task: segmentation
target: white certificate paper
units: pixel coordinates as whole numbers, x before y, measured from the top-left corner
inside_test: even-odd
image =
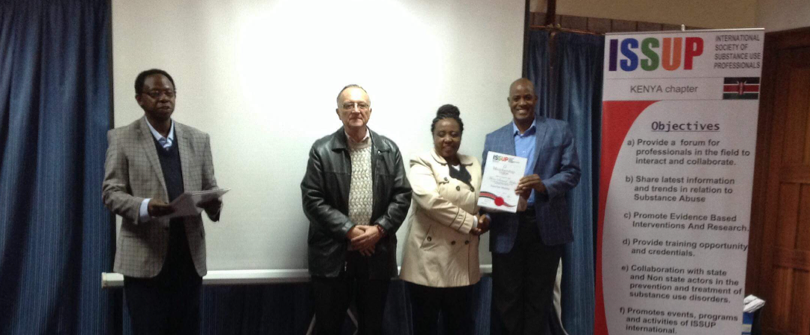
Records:
[[[519,195],[515,194],[519,181],[524,175],[527,162],[526,158],[498,153],[489,151],[487,156],[483,176],[480,196],[478,202],[479,206],[513,213],[517,212],[517,207],[519,199]]]
[[[177,197],[177,198],[169,204],[174,210],[171,214],[166,216],[168,218],[199,215],[203,209],[197,206],[198,203],[203,203],[222,196],[230,190],[228,189],[212,189],[214,190],[202,191],[196,191],[186,192]]]

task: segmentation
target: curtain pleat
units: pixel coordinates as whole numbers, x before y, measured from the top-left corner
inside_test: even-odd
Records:
[[[603,37],[562,32],[556,32],[553,37],[546,31],[532,31],[530,37],[529,78],[535,83],[538,96],[541,102],[538,107],[538,114],[568,122],[574,134],[582,172],[579,185],[567,194],[574,235],[574,242],[567,244],[563,258],[563,274],[561,282],[562,295],[561,299],[563,324],[569,334],[585,335],[593,334],[595,262],[595,235],[598,187],[598,173],[601,115],[602,76],[604,41]]]
[[[100,290],[100,273],[112,269],[111,234],[114,228],[101,201],[101,187],[110,111],[109,33],[109,5],[107,1],[75,1],[3,1],[0,5],[0,151],[0,288],[0,334],[115,334],[116,293]]]

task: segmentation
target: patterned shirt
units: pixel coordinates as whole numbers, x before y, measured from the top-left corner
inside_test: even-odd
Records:
[[[356,142],[347,135],[352,168],[349,198],[349,217],[352,222],[359,225],[369,225],[371,220],[373,205],[373,185],[371,165],[371,140],[367,130],[366,135],[362,141]]]

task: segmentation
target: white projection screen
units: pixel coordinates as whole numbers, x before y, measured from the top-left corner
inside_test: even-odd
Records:
[[[134,81],[139,71],[160,67],[173,75],[178,93],[174,120],[210,133],[216,176],[220,187],[232,189],[224,198],[225,204],[220,222],[205,221],[209,270],[306,270],[308,220],[303,213],[300,186],[312,142],[343,126],[335,113],[337,92],[346,84],[357,83],[367,89],[373,106],[369,127],[399,144],[408,171],[408,158],[432,148],[430,125],[438,107],[449,102],[459,107],[465,127],[460,152],[481,158],[485,135],[511,120],[507,100],[509,84],[521,75],[525,0],[315,0],[311,1],[289,0],[217,1],[213,0],[139,1],[113,0],[114,127],[125,126],[144,115],[134,99]],[[480,244],[481,264],[492,264],[486,236]],[[397,233],[399,240],[398,260],[408,229],[407,220]]]

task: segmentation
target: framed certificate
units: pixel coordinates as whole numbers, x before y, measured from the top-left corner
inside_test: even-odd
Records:
[[[519,197],[515,192],[520,180],[524,175],[527,162],[526,158],[489,151],[487,156],[484,170],[482,180],[481,190],[478,202],[479,206],[513,213],[517,212],[517,208]]]

